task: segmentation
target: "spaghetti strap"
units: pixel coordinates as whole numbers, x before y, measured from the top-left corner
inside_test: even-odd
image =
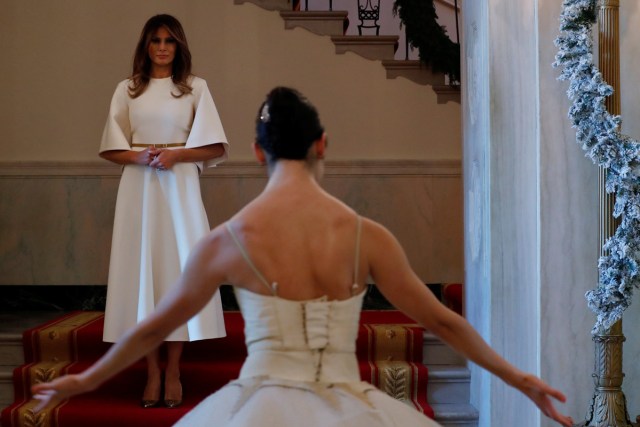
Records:
[[[362,217],[358,215],[357,218],[356,242],[355,250],[354,269],[354,282],[352,288],[352,293],[355,293],[358,287],[359,259],[360,261],[360,245],[361,235],[362,221]]]
[[[234,231],[233,231],[228,222],[224,224],[232,238],[237,247],[250,268],[252,269],[255,274],[268,289],[271,294],[274,295],[276,294],[275,286],[270,285],[269,283],[252,261],[247,252],[243,246],[238,239]]]

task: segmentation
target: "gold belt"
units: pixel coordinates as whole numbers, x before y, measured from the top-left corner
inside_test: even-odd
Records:
[[[133,147],[148,147],[161,148],[178,147],[182,147],[186,146],[186,143],[178,143],[158,144],[134,144],[136,143],[130,145]]]

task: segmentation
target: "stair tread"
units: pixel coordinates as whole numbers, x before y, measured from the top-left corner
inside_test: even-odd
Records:
[[[35,311],[31,312],[17,311],[15,312],[8,312],[0,313],[0,337],[5,336],[13,336],[19,333],[21,337],[23,331],[40,325],[61,316],[65,312],[53,311]]]
[[[386,60],[382,61],[383,65],[388,66],[394,66],[408,68],[428,68],[419,60],[405,60],[394,59],[390,60]]]
[[[441,92],[458,93],[460,93],[461,90],[460,85],[436,85],[438,86],[434,86],[434,90]]]
[[[435,418],[440,421],[449,420],[477,420],[479,415],[478,411],[472,404],[458,403],[432,403],[431,406],[435,413]]]
[[[383,60],[382,64],[386,69],[391,70],[421,70],[430,72],[437,75],[444,75],[444,73],[438,72],[433,71],[430,66],[426,65],[420,60],[407,60],[392,59],[388,60]]]
[[[429,344],[436,345],[449,346],[445,343],[441,339],[431,332],[425,329],[423,333],[423,341],[425,345]]]
[[[345,19],[348,15],[348,11],[281,11],[280,14],[283,18],[308,19]]]
[[[435,365],[431,366],[428,366],[429,370],[429,381],[448,380],[462,380],[469,381],[471,375],[469,370],[466,366],[456,365]]]
[[[249,3],[254,4],[267,10],[291,10],[292,5],[290,0],[260,0],[262,1],[256,0],[234,0],[234,4],[241,5],[245,3]]]
[[[386,59],[382,62],[382,66],[388,70],[412,70],[421,71],[421,70],[433,72],[430,67],[424,65],[421,61],[414,59]],[[442,74],[440,73],[433,73],[436,74]]]
[[[22,340],[22,332],[14,331],[10,331],[12,332],[0,332],[0,343],[20,343]]]
[[[376,43],[386,43],[397,42],[400,36],[394,35],[384,35],[380,36],[370,35],[344,35],[342,36],[332,36],[331,38],[334,42],[347,43],[361,44]]]

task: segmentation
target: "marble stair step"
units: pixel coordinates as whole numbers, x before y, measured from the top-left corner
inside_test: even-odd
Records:
[[[459,85],[434,85],[433,90],[437,93],[438,97],[438,104],[444,104],[448,102],[457,102],[459,105],[461,102],[461,91]]]
[[[361,36],[357,35],[355,36],[332,36],[331,38],[335,46],[335,50],[337,54],[343,54],[349,51],[357,54],[365,58],[373,60],[393,60],[397,47],[399,36],[379,36],[365,35]]]
[[[479,416],[478,412],[472,405],[468,404],[431,404],[435,414],[435,420],[440,423],[444,427],[477,427]]]
[[[447,365],[437,365],[433,366],[429,366],[429,376],[427,390],[428,401],[433,404],[462,404],[469,403],[470,399],[470,372],[465,366]]]
[[[15,331],[13,332],[0,332],[0,368],[7,366],[11,366],[15,367],[24,363],[24,358],[22,340],[22,335],[20,331]]]
[[[462,367],[466,366],[466,359],[456,352],[434,335],[429,332],[424,332],[423,343],[423,363],[428,366],[444,365],[449,366],[453,365]]]
[[[445,73],[434,72],[430,67],[423,64],[418,60],[384,60],[381,64],[385,67],[388,79],[394,79],[399,77],[403,77],[416,83],[423,85],[430,85],[437,94],[439,104],[444,104],[448,102],[461,102],[460,91],[460,85],[453,86],[446,84]]]
[[[4,408],[14,401],[13,376],[13,370],[24,363],[24,356],[22,340],[22,331],[26,330],[46,322],[60,316],[63,313],[57,312],[11,312],[7,313],[0,313],[0,408]]]
[[[0,368],[0,409],[4,408],[10,405],[14,400],[14,393],[12,379],[12,370],[8,371],[4,371],[4,368]]]
[[[261,7],[267,10],[274,10],[283,11],[292,10],[293,6],[292,4],[292,0],[234,0],[234,4],[238,4],[251,3]]]
[[[348,24],[347,11],[281,11],[280,14],[284,21],[285,25],[285,29],[292,29],[298,27],[304,28],[315,34],[325,36],[342,36],[346,30]]]
[[[433,86],[438,85],[445,85],[445,74],[441,73],[433,72],[431,68],[423,64],[418,60],[384,60],[381,64],[385,67],[387,74],[387,78],[392,79],[399,77],[403,77],[422,85],[429,85]]]
[[[13,377],[13,370],[18,366],[24,364],[24,358],[22,342],[22,333],[13,331],[0,333],[0,409],[10,405],[14,400]]]

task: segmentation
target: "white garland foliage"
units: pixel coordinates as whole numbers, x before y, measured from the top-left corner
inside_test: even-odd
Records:
[[[599,286],[586,293],[588,305],[598,316],[592,332],[596,333],[608,329],[621,317],[624,310],[630,305],[634,288],[640,288],[640,143],[619,132],[620,117],[611,115],[606,108],[604,99],[613,93],[612,87],[605,82],[593,59],[593,43],[592,28],[597,19],[597,0],[564,0],[560,29],[561,33],[555,43],[559,50],[553,65],[562,68],[559,80],[569,80],[568,98],[573,102],[568,115],[576,132],[576,139],[594,163],[607,169],[606,192],[615,194],[614,216],[623,218],[614,235],[604,244],[604,249],[608,254],[599,259]]]

